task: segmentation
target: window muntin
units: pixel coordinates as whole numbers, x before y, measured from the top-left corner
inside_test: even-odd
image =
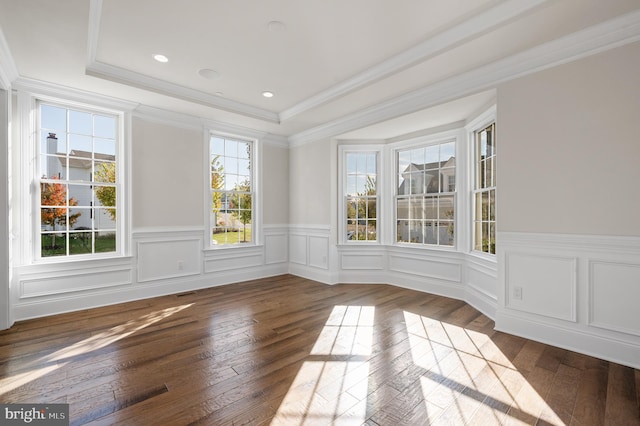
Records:
[[[346,241],[378,241],[378,152],[345,152],[345,179]]]
[[[456,152],[455,141],[448,141],[440,143],[398,150],[396,156],[397,183],[396,188],[396,241],[400,243],[407,243],[427,245],[450,246],[455,246],[455,194]]]
[[[252,230],[252,220],[254,216],[254,200],[253,155],[254,147],[253,142],[215,135],[211,135],[209,145],[210,182],[211,218],[211,245],[232,245],[250,243],[254,242],[254,234]]]
[[[36,235],[39,242],[36,251],[39,258],[62,257],[117,252],[119,245],[117,218],[118,205],[116,196],[120,183],[117,176],[117,163],[119,120],[117,115],[100,111],[88,110],[45,102],[38,102],[39,159],[38,164],[38,223]]]
[[[474,192],[474,228],[473,233],[474,237],[473,246],[474,250],[495,255],[496,213],[496,149],[495,122],[488,126],[475,132],[474,143],[475,167]]]

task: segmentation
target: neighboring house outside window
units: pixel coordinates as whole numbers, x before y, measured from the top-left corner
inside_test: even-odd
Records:
[[[495,254],[496,216],[496,140],[495,122],[475,132],[474,149],[475,164],[474,193],[473,242],[474,250],[490,254]]]
[[[455,141],[448,141],[439,143],[397,150],[396,155],[397,184],[396,189],[396,240],[400,243],[409,243],[426,245],[449,246],[455,246],[455,189],[456,155]]]
[[[346,241],[378,241],[378,152],[345,152],[344,156],[345,166],[345,178],[344,185],[346,216]]]
[[[39,208],[37,235],[39,257],[44,258],[95,254],[100,253],[116,253],[118,249],[117,213],[120,209],[117,193],[120,185],[117,173],[120,117],[106,112],[80,109],[59,104],[40,102],[38,106],[39,166],[38,174],[39,186],[38,204]]]
[[[254,242],[253,224],[255,199],[254,188],[255,184],[253,175],[254,147],[255,142],[215,135],[210,135],[209,148],[210,180],[211,244],[215,246],[220,245],[234,245]]]

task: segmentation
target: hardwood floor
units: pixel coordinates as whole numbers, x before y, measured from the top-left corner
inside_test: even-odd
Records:
[[[508,424],[573,425],[640,425],[640,373],[633,369],[492,330],[495,323],[464,302],[385,285],[325,285],[288,275],[17,323],[12,329],[0,332],[0,403],[69,403],[72,425],[126,425],[264,425],[337,424],[344,425]]]

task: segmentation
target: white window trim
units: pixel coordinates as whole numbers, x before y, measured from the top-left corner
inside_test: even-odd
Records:
[[[462,231],[467,232],[461,228],[460,212],[465,210],[463,195],[467,190],[462,184],[464,175],[460,176],[460,171],[467,166],[461,153],[461,143],[460,130],[458,129],[438,133],[431,135],[399,141],[389,145],[388,163],[387,174],[391,171],[391,175],[387,179],[390,185],[389,190],[391,197],[386,203],[390,205],[392,219],[389,240],[394,246],[421,250],[433,250],[449,252],[458,252],[462,246],[460,240]],[[397,241],[397,215],[396,202],[397,198],[396,177],[399,173],[397,166],[396,158],[399,151],[419,147],[441,144],[448,142],[455,142],[456,154],[456,190],[454,194],[455,210],[453,219],[455,228],[454,239],[454,245],[450,246],[426,244],[417,244]]]
[[[12,152],[13,176],[15,180],[12,184],[16,205],[20,206],[19,215],[14,223],[14,251],[16,264],[45,264],[119,258],[131,256],[131,113],[136,104],[118,100],[113,98],[50,84],[20,79],[13,84],[17,99],[17,108],[18,124],[15,135],[20,142],[19,147]],[[34,198],[39,191],[36,175],[39,159],[37,158],[39,142],[38,127],[38,101],[63,105],[67,107],[101,112],[117,116],[119,121],[118,132],[117,171],[120,184],[117,194],[117,243],[116,252],[41,258],[35,240],[39,234],[36,229],[39,223],[36,208],[39,202]]]
[[[383,144],[340,144],[338,147],[338,171],[339,169],[338,180],[339,195],[338,204],[338,244],[363,246],[361,245],[381,245],[384,240],[385,230],[386,226],[385,221],[386,216],[384,211],[383,204],[385,199],[384,194],[384,178],[381,172],[383,167]],[[376,172],[377,176],[376,203],[377,209],[376,213],[377,231],[377,239],[374,241],[366,241],[348,240],[346,237],[346,222],[347,218],[346,209],[346,181],[345,177],[346,169],[346,153],[372,153],[376,154]]]
[[[475,196],[475,181],[477,162],[476,163],[475,141],[475,133],[485,128],[491,124],[496,122],[496,129],[498,128],[497,119],[497,106],[493,105],[468,123],[465,127],[467,143],[466,142],[468,167],[466,168],[468,175],[466,182],[468,186],[468,207],[466,210],[469,216],[465,222],[468,227],[465,244],[469,254],[494,262],[497,262],[497,255],[475,250],[473,238],[474,226]],[[498,219],[496,214],[496,224]]]
[[[206,198],[204,215],[205,221],[204,238],[205,244],[204,251],[237,250],[252,248],[263,245],[262,226],[262,157],[261,148],[262,142],[260,137],[227,132],[215,127],[206,127],[204,132],[204,152],[203,156],[204,160],[204,197]],[[210,137],[217,136],[244,141],[252,143],[251,174],[253,187],[252,214],[252,243],[215,245],[212,242],[211,230],[213,226],[211,219],[212,204],[210,182]]]

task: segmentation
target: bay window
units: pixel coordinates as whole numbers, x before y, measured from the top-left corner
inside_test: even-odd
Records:
[[[454,246],[456,191],[455,183],[456,165],[456,150],[455,141],[449,140],[444,142],[396,150],[395,166],[397,171],[395,208],[396,212],[396,242],[403,243],[442,246]]]

